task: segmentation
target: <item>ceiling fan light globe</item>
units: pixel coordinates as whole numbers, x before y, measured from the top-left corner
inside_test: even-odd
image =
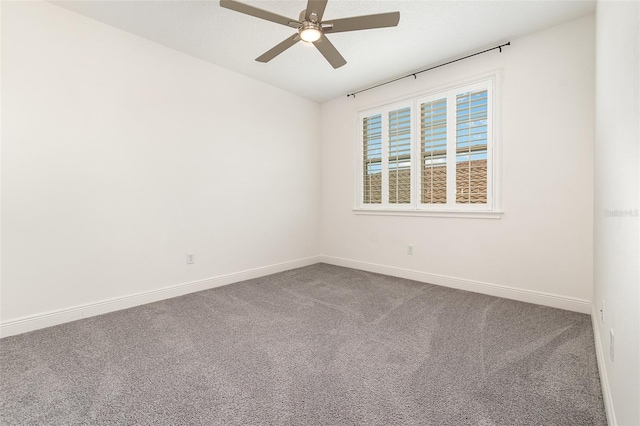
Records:
[[[300,37],[303,41],[307,42],[311,42],[311,43],[316,41],[321,37],[321,33],[318,29],[314,28],[306,28],[300,31]]]

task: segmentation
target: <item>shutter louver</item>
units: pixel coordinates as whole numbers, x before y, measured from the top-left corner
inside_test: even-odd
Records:
[[[463,204],[487,204],[487,161],[488,97],[487,90],[458,94],[456,100],[456,203]]]
[[[447,200],[447,120],[447,105],[446,98],[421,104],[421,202],[431,204],[445,204]]]
[[[382,201],[382,116],[380,114],[364,118],[362,123],[363,129],[363,203],[368,204],[380,204]]]
[[[389,112],[389,122],[388,126],[389,130],[389,155],[388,159],[389,183],[389,204],[411,203],[411,107],[406,107]]]

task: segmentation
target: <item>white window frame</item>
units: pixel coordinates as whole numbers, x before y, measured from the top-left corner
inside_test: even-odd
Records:
[[[502,216],[500,193],[499,107],[501,71],[497,70],[474,78],[456,82],[407,97],[399,101],[394,101],[359,110],[357,112],[356,184],[354,213],[360,214],[417,216],[459,217],[476,218],[498,218]],[[455,101],[458,93],[487,89],[488,105],[487,134],[487,204],[455,204],[456,158],[456,112]],[[420,107],[422,103],[447,97],[447,204],[421,204],[421,176],[420,114]],[[388,112],[409,106],[412,110],[411,169],[411,204],[389,204],[388,199],[389,192],[388,179],[388,116]],[[362,197],[363,185],[363,136],[362,121],[365,117],[382,114],[382,202],[378,204],[365,204]]]

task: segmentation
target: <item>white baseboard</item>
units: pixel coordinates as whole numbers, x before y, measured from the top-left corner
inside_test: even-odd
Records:
[[[20,318],[0,323],[0,337],[6,337],[60,324],[119,310],[133,307],[195,292],[268,275],[314,264],[319,262],[319,256],[310,257],[266,266],[223,275],[187,283],[179,284],[154,290],[72,307]]]
[[[378,273],[454,288],[500,297],[584,313],[591,313],[591,302],[580,299],[498,285],[377,264],[330,256],[320,255],[237,272],[149,291],[44,313],[20,318],[0,323],[0,337],[6,337],[106,313],[137,306],[237,282],[314,264],[320,262]]]
[[[592,304],[591,309],[591,314],[592,324],[598,369],[599,373],[607,422],[609,426],[617,426],[617,422],[613,405],[606,366],[603,347],[598,322],[599,315],[596,306]]]
[[[591,314],[591,302],[587,300],[547,293],[476,281],[465,279],[434,274],[349,259],[323,255],[319,257],[321,262],[330,264],[368,271],[437,285],[520,301],[588,314]]]

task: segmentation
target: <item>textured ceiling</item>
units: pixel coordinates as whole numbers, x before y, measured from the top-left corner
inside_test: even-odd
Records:
[[[254,59],[295,32],[290,28],[221,8],[218,1],[139,1],[95,0],[73,1],[61,0],[53,3],[91,18],[294,93],[311,100],[322,102],[392,78],[404,75],[450,58],[593,13],[595,9],[595,1],[578,0],[572,1],[431,1],[329,0],[323,20],[394,11],[400,11],[400,21],[398,27],[333,34],[327,36],[348,62],[340,69],[333,69],[313,46],[300,42],[268,63],[258,63]],[[306,5],[306,0],[268,1],[247,0],[246,3],[295,19]]]

